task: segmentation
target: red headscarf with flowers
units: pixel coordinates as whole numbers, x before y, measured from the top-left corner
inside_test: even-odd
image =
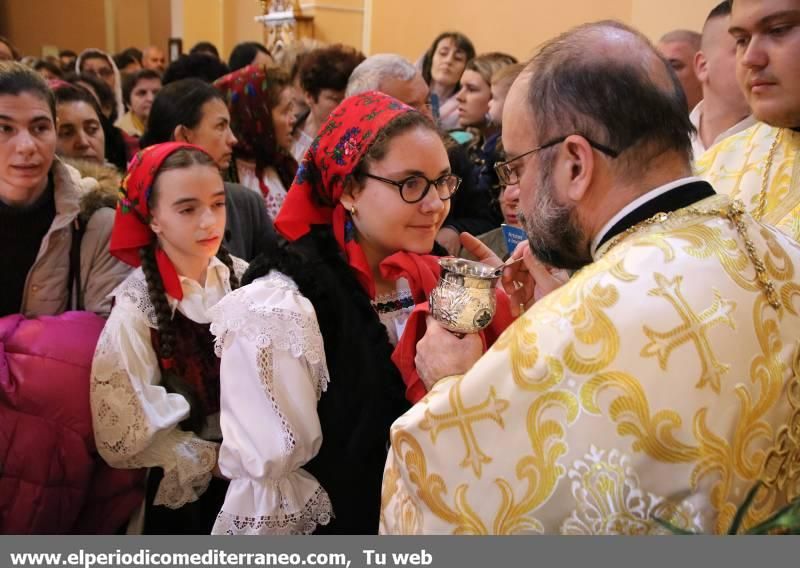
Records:
[[[278,146],[271,113],[270,90],[274,88],[276,81],[285,80],[285,88],[289,88],[289,78],[278,69],[267,69],[263,64],[252,64],[215,80],[214,85],[225,97],[231,120],[231,127],[237,138],[235,149],[237,157],[254,160],[256,164],[256,174],[260,182],[261,190],[265,197],[269,190],[262,180],[264,168],[271,166],[275,168],[283,184],[287,187],[291,184],[297,169],[297,163],[289,153]]]
[[[350,176],[364,157],[381,130],[397,117],[415,110],[387,95],[373,91],[349,97],[333,111],[306,153],[280,212],[275,221],[275,228],[290,241],[296,240],[308,233],[313,225],[331,225],[335,238],[360,282],[372,299],[375,294],[373,277],[363,251],[354,238],[352,219],[341,202],[346,178]]]
[[[148,203],[156,177],[164,161],[172,154],[181,149],[191,149],[206,153],[203,149],[194,145],[176,142],[170,142],[151,146],[137,153],[128,166],[128,171],[121,184],[115,218],[110,240],[110,254],[131,266],[136,267],[141,266],[140,249],[155,242],[157,237],[150,227],[151,215]],[[182,299],[183,293],[178,274],[171,260],[161,248],[157,247],[155,256],[159,272],[163,281],[165,290],[169,295],[178,300]]]

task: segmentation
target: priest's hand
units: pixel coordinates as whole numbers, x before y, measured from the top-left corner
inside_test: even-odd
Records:
[[[459,233],[454,229],[450,227],[442,227],[437,234],[436,240],[440,245],[446,249],[451,256],[458,256],[461,245],[459,238]]]
[[[417,343],[415,361],[417,371],[428,391],[441,379],[449,376],[466,374],[483,354],[483,344],[479,335],[475,333],[465,335],[460,337],[448,331],[429,315],[427,319],[427,330],[422,339]]]
[[[512,315],[519,316],[540,299],[566,282],[569,277],[568,272],[547,266],[534,256],[530,249],[528,241],[523,241],[516,247],[508,262],[521,257],[522,261],[511,264],[505,268],[501,281],[510,298]]]
[[[464,249],[468,252],[480,262],[496,268],[500,266],[503,262],[487,245],[474,236],[467,232],[460,233],[460,242]]]

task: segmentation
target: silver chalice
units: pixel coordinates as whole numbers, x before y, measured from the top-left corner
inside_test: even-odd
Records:
[[[488,326],[491,322],[496,310],[495,286],[500,276],[499,270],[483,263],[456,258],[443,258],[439,260],[441,272],[437,285],[431,292],[429,300],[431,315],[444,327],[452,332],[465,334],[478,332]]]

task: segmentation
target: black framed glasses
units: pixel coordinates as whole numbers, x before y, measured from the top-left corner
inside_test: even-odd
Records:
[[[454,174],[446,174],[441,176],[435,180],[431,180],[421,175],[416,175],[410,176],[402,180],[397,181],[367,173],[363,176],[370,178],[392,185],[398,188],[401,198],[406,202],[411,204],[416,203],[424,199],[432,186],[436,188],[436,192],[441,200],[448,200],[456,192],[462,181],[460,177]]]
[[[495,165],[494,169],[501,184],[506,185],[515,185],[519,183],[519,176],[511,165],[514,162],[526,156],[561,143],[565,141],[571,135],[561,136],[521,154],[510,160]],[[595,142],[587,137],[580,134],[576,134],[583,137],[588,142],[590,146],[614,159],[619,156],[619,152],[599,143]]]

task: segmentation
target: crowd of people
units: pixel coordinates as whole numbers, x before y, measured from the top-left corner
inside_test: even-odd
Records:
[[[799,532],[779,516],[800,497],[800,243],[800,0],[727,0],[712,9],[700,31],[674,30],[654,44],[630,26],[609,20],[581,25],[545,42],[528,62],[496,51],[479,51],[464,33],[442,32],[415,63],[395,54],[365,55],[349,46],[300,41],[273,54],[258,41],[235,45],[226,63],[207,41],[169,63],[160,47],[131,48],[112,55],[94,47],[41,60],[24,56],[0,37],[0,457],[0,532],[118,534],[607,534]],[[482,262],[502,272],[492,323],[477,333],[453,334],[431,317],[428,299],[441,274],[440,260],[451,255]]]

